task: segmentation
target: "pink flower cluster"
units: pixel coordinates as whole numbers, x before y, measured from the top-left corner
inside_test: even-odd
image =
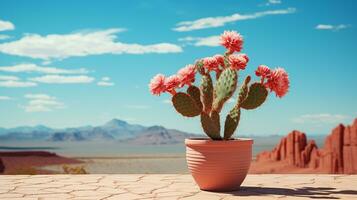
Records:
[[[149,87],[150,90],[153,95],[159,95],[164,92],[168,92],[172,94],[173,96],[176,92],[176,89],[185,85],[191,85],[194,81],[195,80],[196,68],[194,65],[188,65],[178,71],[177,75],[173,75],[168,77],[166,77],[162,74],[158,74],[154,77],[152,78],[150,82]]]
[[[228,54],[231,54],[235,52],[240,52],[242,48],[243,42],[243,38],[240,34],[235,31],[224,31],[224,32],[221,36],[220,40],[221,45],[222,45],[228,50]]]
[[[235,31],[224,31],[220,38],[220,42],[227,50],[224,55],[216,55],[198,60],[195,65],[187,65],[178,71],[177,74],[167,77],[162,74],[157,74],[151,81],[149,85],[150,90],[153,95],[159,95],[164,92],[167,92],[176,95],[176,89],[183,87],[186,85],[190,86],[195,80],[195,75],[198,68],[201,74],[209,73],[213,71],[216,72],[216,78],[218,79],[221,72],[228,67],[235,70],[245,70],[249,59],[246,54],[236,53],[242,51],[243,41],[243,37]],[[261,77],[261,84],[262,84],[271,91],[275,92],[276,96],[281,97],[285,96],[289,89],[289,77],[286,71],[280,67],[272,70],[266,65],[260,65],[255,72],[256,76]]]
[[[220,55],[216,55],[212,57],[207,57],[202,59],[203,67],[208,70],[208,72],[214,71],[218,72],[222,71],[225,67],[225,60],[224,56]],[[245,54],[230,54],[227,59],[229,64],[232,69],[239,70],[244,70],[246,67],[249,60],[248,56]]]
[[[230,66],[232,69],[239,70],[243,70],[245,69],[247,64],[249,60],[248,56],[244,54],[233,54],[228,56],[228,60],[230,64]]]
[[[220,55],[216,54],[218,55],[216,55],[212,57],[207,57],[202,59],[203,67],[209,71],[207,72],[214,71],[218,72],[222,70],[225,65],[224,62],[224,56]]]
[[[265,65],[260,65],[255,72],[257,76],[261,77],[261,82],[264,83],[264,80],[267,79],[266,83],[264,85],[272,91],[274,91],[279,98],[283,97],[288,92],[290,83],[288,74],[287,73],[283,68],[277,68],[273,70],[272,70],[268,67]]]

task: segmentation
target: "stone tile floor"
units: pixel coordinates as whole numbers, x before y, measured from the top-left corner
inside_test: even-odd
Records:
[[[248,175],[239,191],[227,193],[217,193],[201,191],[198,189],[190,175],[172,174],[161,175],[157,174],[144,175],[138,174],[129,175],[123,174],[116,175],[15,175],[0,175],[0,200],[29,199],[54,199],[58,200],[67,199],[117,199],[121,200],[140,199],[186,199],[211,200],[248,199],[252,200],[265,199],[357,199],[357,175],[306,175],[302,174],[296,175]]]

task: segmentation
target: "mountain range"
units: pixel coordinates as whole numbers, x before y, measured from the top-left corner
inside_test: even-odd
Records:
[[[113,119],[101,126],[87,126],[74,128],[54,129],[42,125],[34,126],[24,126],[8,129],[0,128],[0,140],[5,141],[30,141],[34,140],[41,141],[47,141],[60,142],[73,141],[77,142],[82,141],[114,141],[112,140],[133,144],[173,144],[181,142],[186,138],[194,136],[196,135],[173,129],[168,129],[162,126],[154,126],[148,127],[135,124],[130,124],[125,121],[117,119]]]

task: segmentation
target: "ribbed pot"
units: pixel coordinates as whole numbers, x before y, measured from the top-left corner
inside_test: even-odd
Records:
[[[186,148],[186,159],[189,170],[201,190],[222,192],[225,191],[233,191],[238,190],[241,184],[247,175],[250,165],[252,157],[252,149],[253,139],[241,139],[217,141],[203,138],[192,138],[185,140]]]

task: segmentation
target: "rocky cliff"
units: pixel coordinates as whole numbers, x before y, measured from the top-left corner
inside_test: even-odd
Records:
[[[4,172],[5,171],[5,167],[3,163],[1,157],[0,160],[0,174]]]
[[[323,147],[319,149],[314,140],[308,140],[305,134],[296,130],[291,132],[287,136],[282,138],[279,144],[271,151],[266,151],[257,155],[255,166],[256,167],[264,163],[264,165],[268,162],[281,162],[285,164],[281,166],[292,166],[298,168],[307,168],[317,172],[326,173],[340,173],[353,174],[357,173],[357,120],[356,118],[351,126],[345,126],[341,124],[332,130],[332,133],[327,136]]]

